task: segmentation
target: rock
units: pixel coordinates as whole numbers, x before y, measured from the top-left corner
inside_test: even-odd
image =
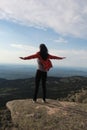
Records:
[[[40,99],[39,98],[37,103],[32,103],[32,101],[31,99],[27,99],[25,100],[16,100],[10,101],[6,104],[7,108],[11,111],[11,115],[13,123],[18,126],[18,130],[61,130],[59,129],[66,130],[66,129],[69,130],[72,128],[72,130],[74,130],[77,126],[78,128],[78,130],[80,130],[80,128],[86,130],[86,128],[87,124],[85,123],[87,118],[87,112],[85,109],[83,112],[83,106],[80,104],[69,102],[60,102],[57,100],[53,100],[49,99],[48,98],[47,103],[42,103],[42,100]],[[79,123],[80,121],[82,124],[82,125]],[[87,106],[86,107],[87,109]]]

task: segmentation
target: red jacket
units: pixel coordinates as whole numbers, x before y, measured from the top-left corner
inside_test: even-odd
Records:
[[[48,58],[45,60],[44,61],[40,55],[40,52],[36,52],[38,53],[25,57],[24,56],[24,60],[32,59],[36,58],[40,58],[39,59],[44,68],[44,70],[48,71],[52,66],[52,64],[50,60],[51,59],[63,59],[61,57],[55,56],[48,54]]]

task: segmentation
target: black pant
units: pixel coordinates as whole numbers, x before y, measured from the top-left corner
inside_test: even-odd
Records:
[[[46,82],[47,76],[47,72],[42,72],[44,71],[37,70],[35,78],[35,90],[33,100],[35,100],[36,101],[39,87],[40,83],[40,81],[42,81],[42,85],[43,93],[43,100],[47,99],[46,98]]]

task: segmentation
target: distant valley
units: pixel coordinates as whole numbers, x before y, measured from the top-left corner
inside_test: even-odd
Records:
[[[47,98],[54,99],[70,101],[85,102],[87,102],[87,77],[75,76],[71,76],[73,77],[48,77],[47,82]],[[0,79],[0,106],[5,105],[6,102],[10,100],[17,99],[21,99],[32,98],[33,96],[35,84],[34,86],[34,80],[36,79],[32,78],[27,78],[29,79],[20,79],[12,80]],[[40,84],[40,89],[39,91],[38,98],[41,98],[42,96],[42,88]]]
[[[37,66],[25,65],[9,65],[3,64],[1,65],[0,66],[0,78],[9,79],[13,79],[11,80],[16,79],[24,79],[34,77],[36,72]],[[83,76],[87,77],[87,68],[78,68],[64,67],[66,68],[62,67],[55,67],[55,66],[48,72],[48,76],[59,77],[64,77],[79,76]]]

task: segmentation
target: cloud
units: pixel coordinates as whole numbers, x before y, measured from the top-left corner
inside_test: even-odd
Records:
[[[0,58],[0,63],[3,63],[8,64],[6,63],[11,64],[30,64],[35,65],[36,64],[36,60],[32,60],[30,61],[28,60],[24,61],[19,58],[19,57],[24,56],[22,57],[30,55],[33,53],[35,53],[33,49],[31,52],[32,45],[29,49],[29,51],[26,47],[30,47],[26,45],[27,46],[20,45],[22,44],[16,45],[18,44],[13,44],[9,46],[13,47],[9,50],[8,50],[4,48],[0,48],[0,55],[1,53]],[[27,49],[28,51],[25,50]],[[13,49],[14,48],[16,49]]]
[[[14,63],[21,64],[28,64],[37,65],[36,59],[34,60],[32,60],[28,61],[30,60],[23,61],[18,58],[22,56],[24,56],[22,57],[27,56],[33,54],[38,51],[38,48],[32,46],[20,44],[11,44],[10,47],[11,47],[10,50],[8,50],[4,48],[0,48],[0,63],[7,63],[16,64]],[[50,49],[49,52],[50,54],[55,55],[62,57],[62,56],[67,58],[63,60],[52,60],[53,65],[56,66],[62,66],[66,67],[64,66],[79,67],[86,67],[87,69],[87,51],[85,50],[62,50],[54,49]]]
[[[33,46],[21,44],[10,44],[11,47],[16,48],[19,50],[19,49],[22,50],[30,52],[32,52],[30,51],[34,52],[38,50],[38,48]]]
[[[16,22],[20,24],[24,24],[27,26],[31,26],[41,28],[50,28],[59,33],[63,35],[72,35],[76,37],[80,37],[87,38],[87,0],[82,0],[84,1],[78,0],[66,0],[68,1],[62,0],[52,0],[54,1],[48,0],[47,1],[41,0],[4,0],[2,1],[0,0],[0,19],[5,19],[10,20],[14,22]]]
[[[59,39],[53,40],[57,43],[68,43],[68,41],[61,37],[57,38]]]
[[[87,61],[87,57],[86,54],[87,56],[87,51],[85,50],[74,50],[76,49],[68,50],[62,50],[54,49],[50,49],[49,52],[50,54],[60,56],[66,57],[67,62],[69,59],[70,63],[69,64],[73,62],[74,64],[76,62],[77,65],[79,60],[79,62],[85,61],[83,62],[87,64],[86,61]],[[27,55],[35,53],[40,50],[38,49],[40,48],[38,48],[34,46],[27,45],[21,44],[10,44],[11,47],[14,48],[18,49],[19,52],[17,52],[23,54],[21,55],[26,54]],[[15,51],[17,51],[16,49]]]
[[[66,57],[66,59],[58,61],[58,63],[56,60],[52,60],[54,61],[52,62],[58,66],[64,66],[79,67],[87,67],[87,51],[85,50],[60,50],[52,49],[51,48],[50,53],[61,57],[61,56]]]

